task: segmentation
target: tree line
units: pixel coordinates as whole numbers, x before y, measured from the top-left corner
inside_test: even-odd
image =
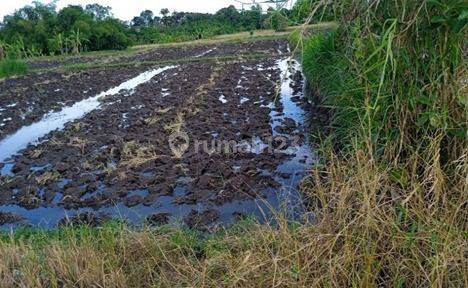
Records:
[[[315,0],[299,0],[291,10],[284,9],[277,11],[270,9],[263,11],[261,6],[252,6],[249,10],[239,11],[233,6],[226,7],[213,14],[201,13],[175,12],[171,13],[168,9],[163,9],[157,14],[149,10],[145,10],[131,20],[126,22],[113,17],[111,8],[97,4],[90,4],[85,6],[73,5],[68,6],[58,11],[55,2],[46,4],[36,1],[6,16],[0,24],[0,59],[8,57],[21,58],[44,55],[60,55],[72,53],[77,54],[83,51],[114,50],[121,50],[135,44],[163,43],[185,41],[244,31],[250,31],[258,29],[271,28],[282,30],[288,25],[303,22],[311,10]]]

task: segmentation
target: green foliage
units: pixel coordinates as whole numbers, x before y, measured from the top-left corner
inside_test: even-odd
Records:
[[[297,0],[294,5],[289,14],[289,18],[292,22],[297,24],[301,24],[305,22],[310,18],[311,22],[332,21],[335,19],[334,7],[331,5],[323,5],[323,1],[319,0]]]
[[[285,31],[286,27],[287,28],[289,20],[288,19],[282,12],[278,11],[275,11],[271,13],[268,19],[268,23],[270,27],[276,31]]]
[[[324,103],[333,109],[334,115],[332,126],[336,140],[344,144],[358,144],[367,146],[376,156],[388,153],[409,153],[413,149],[422,149],[427,146],[434,135],[438,135],[443,153],[446,158],[460,149],[466,133],[464,108],[467,104],[466,97],[462,97],[463,44],[466,27],[467,4],[463,1],[455,0],[446,2],[401,0],[394,3],[381,2],[378,7],[369,7],[366,3],[355,0],[343,1],[333,8],[341,13],[342,24],[337,32],[326,35],[316,35],[305,41],[303,57],[305,72],[317,91],[324,97]],[[402,143],[398,150],[390,152],[388,143]],[[400,13],[403,8],[407,13]]]
[[[99,25],[94,26],[92,29],[92,34],[89,36],[89,40],[88,44],[89,50],[95,51],[102,50],[123,50],[132,44],[131,39],[126,35],[125,28],[121,25],[119,20],[109,18],[103,21],[99,22]]]
[[[90,4],[85,7],[74,5],[67,6],[57,12],[54,3],[45,5],[35,1],[32,6],[26,6],[5,17],[0,26],[0,39],[9,44],[20,43],[21,51],[17,56],[22,57],[35,56],[39,54],[61,55],[70,53],[77,54],[83,51],[114,50],[123,50],[135,42],[140,44],[155,43],[163,43],[187,41],[219,35],[265,28],[264,25],[267,15],[263,14],[260,6],[254,6],[249,10],[240,12],[232,5],[212,14],[177,12],[172,13],[167,9],[162,9],[159,16],[155,16],[151,10],[144,10],[129,23],[125,23],[112,17],[111,8],[102,6],[98,4]],[[275,15],[274,24],[278,29],[283,29],[287,21],[285,17]]]
[[[27,72],[27,66],[25,62],[20,60],[12,59],[2,59],[4,60],[0,60],[0,78],[16,75],[26,74]]]
[[[28,67],[25,62],[18,59],[25,55],[34,56],[40,55],[39,51],[33,49],[27,50],[24,46],[23,41],[18,41],[11,45],[5,43],[0,41],[0,78],[7,77],[15,75],[19,75],[26,74],[28,70]]]
[[[333,109],[334,115],[331,125],[334,128],[333,133],[334,137],[342,143],[350,143],[352,139],[358,135],[360,127],[360,116],[363,106],[362,89],[359,89],[358,84],[353,74],[351,73],[349,63],[336,45],[337,32],[333,32],[328,34],[318,34],[311,37],[304,42],[303,59],[304,71],[312,83],[313,89],[319,95],[325,95],[324,101],[324,105]]]
[[[133,40],[140,44],[151,43],[165,43],[187,41],[203,38],[207,38],[223,34],[229,34],[242,31],[248,31],[265,28],[263,24],[268,16],[263,14],[260,6],[254,6],[249,10],[240,12],[232,5],[222,9],[214,14],[175,12],[171,14],[166,8],[161,11],[162,17],[154,16],[151,21],[152,11],[143,11],[140,16],[134,17],[131,23],[130,35],[132,35]]]
[[[32,6],[26,6],[5,17],[0,27],[0,39],[9,45],[13,45],[18,47],[17,57],[21,58],[37,56],[44,54],[59,54],[78,53],[89,50],[118,49],[125,49],[132,43],[126,32],[126,27],[123,22],[111,17],[110,8],[95,4],[87,5],[85,10],[80,6],[70,5],[57,12],[54,4],[45,5],[35,1]]]

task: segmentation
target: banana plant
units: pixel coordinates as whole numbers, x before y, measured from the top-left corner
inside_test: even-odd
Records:
[[[66,39],[64,38],[62,33],[59,33],[55,35],[54,40],[55,44],[58,49],[60,53],[60,55],[63,55],[67,53],[67,47]]]
[[[84,45],[84,43],[89,42],[89,40],[85,38],[78,28],[75,32],[75,30],[71,32],[71,34],[68,39],[69,44],[70,42],[72,53],[75,54],[79,54],[83,51]]]
[[[0,61],[6,58],[7,44],[3,42],[0,41]]]

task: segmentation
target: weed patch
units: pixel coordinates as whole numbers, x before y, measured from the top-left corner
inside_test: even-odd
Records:
[[[28,69],[26,64],[24,61],[13,59],[5,59],[0,61],[0,78],[13,76],[16,75],[22,75],[27,73]]]

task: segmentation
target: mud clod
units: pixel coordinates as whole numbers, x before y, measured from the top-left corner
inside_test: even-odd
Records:
[[[214,223],[219,217],[219,212],[213,209],[209,209],[202,212],[199,212],[195,210],[193,210],[184,218],[184,222],[191,228],[202,230],[207,230],[213,227],[215,223]]]
[[[2,225],[9,224],[13,224],[24,220],[24,218],[20,216],[13,213],[5,212],[0,212],[0,226]]]
[[[148,216],[146,219],[146,223],[151,226],[161,226],[167,224],[169,221],[170,214],[168,213],[158,213]]]

